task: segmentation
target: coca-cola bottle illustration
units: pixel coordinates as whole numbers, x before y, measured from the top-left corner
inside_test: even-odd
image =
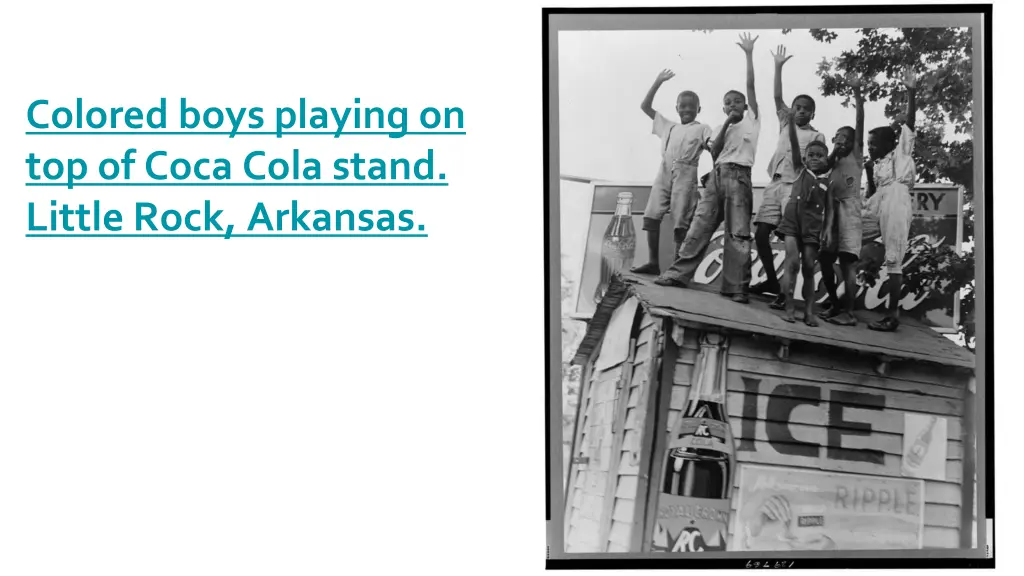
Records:
[[[627,270],[631,267],[635,253],[636,236],[631,213],[633,195],[629,192],[620,192],[617,197],[617,202],[614,214],[606,230],[601,247],[601,276],[594,297],[595,304],[600,302],[607,290],[613,272]]]
[[[932,432],[938,421],[938,416],[932,416],[926,428],[916,439],[906,454],[905,463],[906,467],[912,470],[916,470],[922,463],[929,449],[932,439]]]
[[[708,334],[701,343],[701,352],[694,370],[687,405],[678,418],[671,432],[661,480],[657,517],[652,550],[668,552],[693,552],[725,549],[735,457],[732,434],[725,407],[727,366],[725,339],[715,334]]]

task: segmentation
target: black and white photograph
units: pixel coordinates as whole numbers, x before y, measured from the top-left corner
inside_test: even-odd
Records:
[[[748,568],[791,568],[819,559],[834,567],[985,566],[992,562],[991,401],[986,263],[992,221],[986,180],[991,6],[889,6],[869,11],[852,7],[702,10],[548,9],[544,13],[545,187],[547,248],[550,560],[579,561],[741,559]]]

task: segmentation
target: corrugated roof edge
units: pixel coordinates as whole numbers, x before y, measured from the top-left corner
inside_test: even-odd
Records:
[[[610,322],[613,313],[626,298],[629,291],[621,276],[615,272],[606,293],[598,305],[591,319],[588,323],[586,332],[573,359],[572,364],[584,365],[599,345]]]
[[[645,278],[629,274],[615,273],[605,296],[596,309],[572,363],[583,365],[600,344],[615,309],[630,295],[636,296],[646,311],[654,316],[672,318],[689,324],[723,328],[734,331],[768,335],[780,340],[797,341],[839,348],[896,360],[911,360],[970,370],[975,368],[974,355],[932,330],[906,321],[896,334],[870,333],[873,340],[897,338],[903,341],[912,340],[929,346],[934,343],[935,351],[922,352],[883,346],[872,342],[860,342],[833,338],[821,333],[828,331],[804,327],[801,322],[775,327],[714,314],[711,309],[687,310],[673,306],[673,301],[655,301],[655,290],[662,291]],[[714,295],[725,306],[738,306],[737,310],[751,310],[746,306],[735,304]]]

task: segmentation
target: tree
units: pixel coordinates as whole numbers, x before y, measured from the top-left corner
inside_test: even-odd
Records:
[[[870,81],[864,86],[865,99],[872,101],[886,100],[884,114],[895,123],[901,122],[908,95],[901,81],[903,69],[910,65],[919,75],[917,95],[918,116],[915,155],[918,182],[939,182],[952,183],[965,187],[964,238],[968,245],[961,256],[947,247],[936,248],[915,243],[904,271],[904,285],[907,290],[929,289],[960,297],[960,330],[967,348],[973,351],[975,331],[974,312],[973,137],[973,93],[972,36],[970,28],[904,28],[900,29],[858,29],[859,38],[856,51],[847,50],[831,60],[823,59],[817,70],[823,96],[842,96],[844,106],[850,106],[852,91],[843,80],[848,73],[855,72]],[[811,36],[820,42],[829,43],[839,37],[838,33],[825,29],[810,29]]]

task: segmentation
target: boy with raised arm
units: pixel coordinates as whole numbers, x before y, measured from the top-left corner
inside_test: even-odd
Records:
[[[690,228],[672,266],[655,280],[658,285],[685,287],[692,279],[706,252],[712,237],[720,225],[725,221],[725,231],[721,294],[739,303],[747,303],[750,277],[750,219],[752,208],[751,168],[754,162],[760,127],[760,120],[754,82],[752,52],[756,39],[745,33],[737,44],[746,54],[746,98],[739,91],[731,90],[725,94],[723,110],[727,116],[725,122],[712,133],[709,145],[715,164],[703,194],[700,199]]]
[[[838,325],[851,326],[857,323],[854,311],[858,288],[856,264],[862,248],[862,220],[861,179],[864,167],[862,146],[864,130],[864,101],[860,90],[862,82],[854,73],[847,76],[847,83],[852,89],[856,105],[856,128],[845,126],[838,130],[833,139],[833,151],[829,159],[835,195],[833,199],[834,218],[832,226],[831,245],[821,247],[819,258],[822,276],[829,298],[820,316],[827,321]],[[837,294],[837,284],[833,266],[838,258],[844,284],[844,299],[840,300]]]
[[[796,157],[801,157],[811,141],[825,142],[825,136],[809,125],[815,114],[815,101],[809,95],[803,94],[794,97],[791,109],[785,105],[782,87],[782,67],[793,55],[787,55],[785,47],[780,45],[772,55],[775,61],[774,98],[780,125],[776,149],[768,164],[768,174],[771,180],[764,193],[760,207],[754,221],[756,226],[755,239],[758,255],[767,278],[764,282],[751,289],[751,293],[760,294],[768,293],[777,294],[776,305],[781,305],[783,299],[774,265],[774,257],[771,244],[771,234],[780,224],[783,209],[787,204],[797,173],[791,160],[791,144],[787,128],[791,120],[796,126],[799,146]]]
[[[813,327],[818,325],[814,312],[814,268],[818,259],[819,247],[831,245],[832,208],[834,183],[830,180],[827,145],[817,140],[809,142],[802,159],[800,154],[796,122],[789,118],[788,130],[791,141],[792,167],[799,172],[776,233],[784,239],[786,253],[782,291],[780,298],[784,299],[785,314],[783,319],[789,322],[795,322],[795,303],[793,294],[796,281],[796,275],[802,268],[804,309],[804,324]],[[779,309],[779,300],[771,306]],[[789,111],[789,115],[794,116],[796,111]]]
[[[885,267],[888,274],[889,299],[887,316],[880,321],[869,324],[871,330],[891,332],[899,327],[899,310],[902,293],[902,264],[909,242],[910,225],[912,218],[912,201],[909,193],[916,181],[916,170],[913,157],[915,139],[916,93],[916,76],[910,68],[905,71],[904,82],[907,89],[908,99],[906,121],[897,137],[895,130],[889,126],[876,127],[868,133],[869,163],[865,165],[868,175],[868,197],[863,215],[864,225],[864,241],[870,241],[880,236],[885,247]]]
[[[677,253],[687,232],[699,199],[698,184],[698,161],[711,132],[710,127],[694,120],[701,109],[699,98],[693,91],[680,92],[676,101],[676,110],[681,122],[673,122],[652,108],[653,100],[660,86],[675,75],[672,71],[665,69],[658,75],[641,104],[641,109],[653,122],[652,133],[660,137],[662,158],[644,214],[643,228],[647,233],[649,259],[647,263],[632,268],[632,272],[642,274],[659,274],[659,242],[661,221],[668,212],[671,216]]]

